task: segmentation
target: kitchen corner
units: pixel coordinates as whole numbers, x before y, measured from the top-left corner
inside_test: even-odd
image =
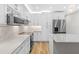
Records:
[[[20,47],[20,46],[25,40],[28,40],[26,41],[28,43],[29,47],[25,46],[28,47],[26,48],[28,51],[26,53],[29,53],[30,50],[30,36],[31,34],[39,31],[42,31],[37,29],[41,29],[41,26],[23,26],[23,28],[22,27],[20,28],[20,26],[0,26],[0,52],[1,54],[11,54],[11,53],[14,53],[16,49],[17,50],[18,47]],[[17,55],[19,52],[17,52]],[[21,32],[20,30],[22,30]],[[19,30],[19,29],[21,29]],[[22,49],[22,48],[21,48]],[[28,48],[28,49],[27,48]],[[23,52],[22,53],[23,53]]]

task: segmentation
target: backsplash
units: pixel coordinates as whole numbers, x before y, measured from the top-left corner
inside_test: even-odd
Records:
[[[0,26],[0,40],[8,39],[9,38],[13,38],[19,34],[17,33],[20,33],[24,31],[24,27],[16,26]],[[26,30],[27,32],[27,27]],[[4,38],[3,39],[3,37],[4,37]]]

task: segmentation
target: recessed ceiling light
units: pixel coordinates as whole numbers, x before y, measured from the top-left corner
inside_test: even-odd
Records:
[[[66,8],[65,5],[64,8]]]

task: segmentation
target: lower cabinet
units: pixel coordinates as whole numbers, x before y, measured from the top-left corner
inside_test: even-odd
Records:
[[[24,42],[11,53],[13,54],[29,54],[30,50],[30,37],[27,38],[27,39],[23,41]]]
[[[41,32],[35,32],[33,36],[34,36],[33,41],[41,41]]]

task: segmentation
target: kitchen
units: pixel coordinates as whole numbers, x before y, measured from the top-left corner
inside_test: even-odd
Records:
[[[0,17],[1,15],[0,22],[0,54],[79,54],[79,39],[78,41],[79,35],[79,25],[78,21],[79,17],[78,18],[79,14],[79,5],[77,4],[0,4]],[[43,49],[44,51],[44,52],[42,51]]]
[[[0,5],[1,11],[0,9],[1,15],[0,13],[1,17],[0,30],[1,34],[0,35],[0,42],[1,42],[0,46],[1,44],[0,49],[0,54],[25,54],[30,53],[30,52],[32,45],[32,39],[33,33],[38,32],[40,32],[41,28],[41,26],[32,26],[29,24],[27,23],[30,23],[30,19],[29,21],[28,17],[30,14],[24,5],[25,4],[2,4]]]

